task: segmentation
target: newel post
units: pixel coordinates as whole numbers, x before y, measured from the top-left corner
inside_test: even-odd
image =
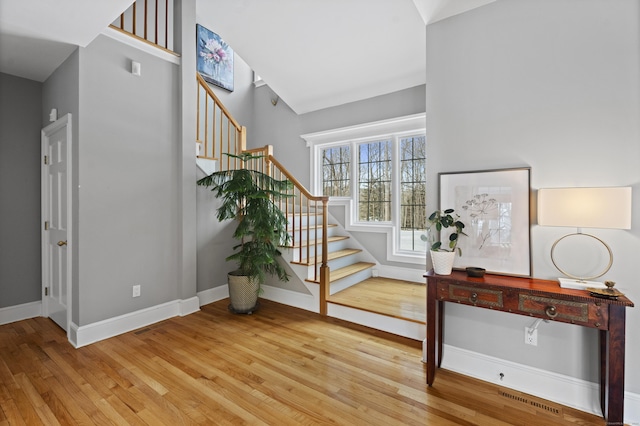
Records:
[[[328,197],[323,197],[322,202],[323,219],[322,222],[322,256],[320,270],[320,314],[326,317],[328,309],[327,303],[330,293],[330,270],[328,264],[327,224],[328,216]]]
[[[239,131],[239,137],[237,149],[236,154],[240,154],[246,150],[246,143],[247,131],[246,126],[241,126],[238,131]]]

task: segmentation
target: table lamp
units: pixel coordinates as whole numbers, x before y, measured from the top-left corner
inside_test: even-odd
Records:
[[[538,190],[538,224],[542,226],[573,227],[577,228],[577,232],[563,236],[554,243],[551,249],[551,259],[556,269],[569,278],[559,278],[560,286],[565,288],[584,289],[592,287],[604,287],[600,282],[588,281],[604,275],[611,268],[613,261],[613,254],[609,246],[601,239],[589,234],[582,234],[582,228],[631,229],[631,187],[602,187],[600,188],[543,188]],[[554,252],[559,242],[568,237],[578,235],[598,240],[605,247],[609,255],[608,265],[599,274],[588,276],[578,276],[568,273],[559,267],[554,256]]]

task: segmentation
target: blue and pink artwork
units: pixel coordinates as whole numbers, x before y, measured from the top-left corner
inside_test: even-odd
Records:
[[[197,64],[197,70],[205,80],[211,83],[230,91],[234,91],[234,53],[232,48],[217,34],[198,24],[196,26]]]

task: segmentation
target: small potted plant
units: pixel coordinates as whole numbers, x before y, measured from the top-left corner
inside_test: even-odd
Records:
[[[228,274],[230,300],[229,311],[250,314],[257,308],[260,286],[265,280],[267,274],[275,275],[283,281],[288,281],[288,273],[278,260],[281,254],[279,246],[289,244],[290,236],[287,231],[287,218],[277,205],[277,201],[293,196],[289,192],[293,185],[289,180],[279,180],[259,171],[241,167],[241,168],[215,172],[199,180],[196,184],[209,187],[220,200],[221,204],[217,210],[217,220],[222,221],[234,219],[238,222],[233,236],[240,242],[233,247],[234,253],[226,258],[227,261],[235,261],[239,267]],[[247,153],[236,156],[231,154],[226,155],[241,160],[242,164],[263,157]]]
[[[441,275],[449,275],[452,269],[456,253],[461,256],[463,251],[458,246],[459,237],[468,235],[462,230],[466,227],[463,222],[459,220],[460,216],[455,213],[454,209],[447,209],[442,211],[438,210],[434,211],[428,218],[429,226],[428,230],[429,240],[425,235],[420,236],[423,241],[428,241],[434,270],[435,273]],[[452,230],[448,235],[448,240],[445,245],[439,238],[442,234],[443,229]]]

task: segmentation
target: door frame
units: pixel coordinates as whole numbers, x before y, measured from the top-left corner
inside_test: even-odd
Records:
[[[70,338],[72,315],[73,250],[74,246],[73,231],[73,199],[72,184],[73,178],[72,147],[72,114],[68,113],[62,117],[41,130],[41,222],[42,284],[41,294],[42,298],[42,317],[49,317],[48,296],[45,296],[45,288],[50,287],[49,260],[47,253],[47,248],[49,243],[50,233],[45,230],[45,222],[50,220],[49,215],[50,202],[48,188],[49,183],[47,167],[45,163],[45,157],[48,153],[48,145],[51,135],[66,126],[67,130],[67,145],[66,154],[67,180],[66,184],[67,196],[66,210],[67,214],[67,259],[66,266],[67,270],[66,289],[66,300],[67,310],[66,329],[67,337]]]

